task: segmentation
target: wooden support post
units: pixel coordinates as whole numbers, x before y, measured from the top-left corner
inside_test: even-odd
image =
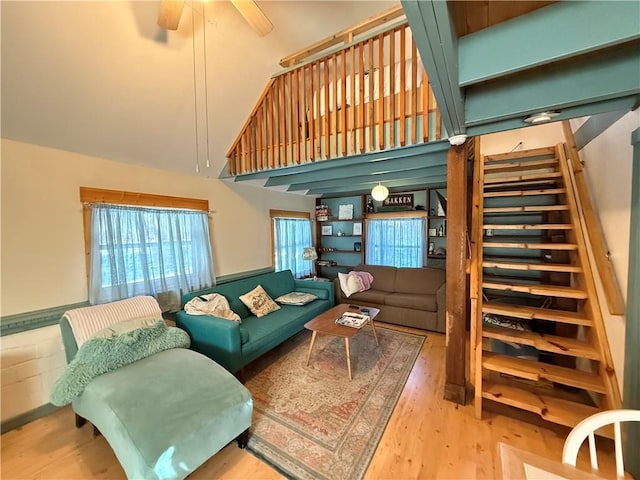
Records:
[[[465,148],[463,145],[449,148],[447,163],[447,225],[446,296],[446,344],[445,399],[460,404],[466,404],[466,370],[467,358],[465,352],[466,347],[467,301],[467,279],[466,272],[467,244],[467,182]]]

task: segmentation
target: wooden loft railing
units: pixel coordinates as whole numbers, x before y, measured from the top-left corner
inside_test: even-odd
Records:
[[[228,174],[235,175],[284,167],[383,150],[441,139],[441,119],[427,75],[418,56],[416,45],[407,23],[401,22],[384,31],[346,44],[338,50],[294,67],[274,76],[268,84],[228,153]]]

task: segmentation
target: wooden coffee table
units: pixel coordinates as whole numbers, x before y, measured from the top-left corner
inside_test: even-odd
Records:
[[[368,309],[370,320],[368,323],[372,327],[375,340],[377,345],[379,344],[375,327],[373,320],[380,310],[376,308],[358,305],[358,308],[352,308],[347,304],[339,304],[324,312],[305,324],[306,329],[313,331],[310,346],[308,351],[306,365],[308,366],[315,341],[317,333],[335,336],[344,338],[346,351],[347,365],[349,380],[353,379],[352,378],[350,359],[350,338],[360,332],[364,326],[361,328],[355,328],[336,324],[335,321],[339,318],[346,312],[361,313],[361,309]]]

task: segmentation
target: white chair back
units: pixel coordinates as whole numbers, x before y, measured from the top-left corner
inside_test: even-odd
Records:
[[[563,463],[571,465],[575,467],[579,450],[585,439],[588,438],[589,442],[589,448],[592,470],[598,470],[598,465],[594,431],[605,426],[613,424],[614,430],[615,453],[617,478],[624,478],[624,464],[622,448],[622,444],[621,423],[631,421],[640,422],[640,410],[622,409],[599,412],[587,418],[576,425],[568,435],[564,445],[562,459]]]

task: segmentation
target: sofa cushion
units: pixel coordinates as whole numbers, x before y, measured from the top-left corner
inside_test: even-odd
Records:
[[[280,308],[266,292],[262,286],[258,285],[254,289],[239,297],[242,302],[250,309],[253,314],[260,318],[273,312]]]
[[[275,301],[280,304],[289,305],[295,305],[299,306],[304,305],[313,301],[319,297],[311,293],[306,292],[294,291],[281,296],[276,298]]]
[[[396,272],[394,292],[417,294],[436,294],[437,290],[446,281],[446,272],[442,270],[430,268],[398,268]]]
[[[437,311],[437,306],[436,295],[405,293],[394,292],[386,296],[385,301],[386,305],[429,311],[433,312]]]
[[[373,281],[370,289],[377,290],[388,291],[390,292],[395,291],[396,273],[397,268],[388,266],[365,265],[361,264],[353,268],[356,270],[369,272],[373,277]]]
[[[310,293],[314,295],[319,299],[326,300],[330,298],[330,291],[326,289],[322,289],[304,288],[299,287],[295,289],[298,292]]]
[[[350,302],[366,305],[371,303],[381,305],[385,305],[385,298],[392,292],[387,292],[379,290],[375,290],[371,289],[353,294],[349,299]]]

